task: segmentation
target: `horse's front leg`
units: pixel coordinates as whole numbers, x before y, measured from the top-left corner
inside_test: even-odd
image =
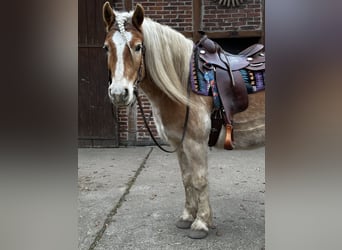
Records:
[[[209,201],[208,178],[207,151],[207,147],[206,143],[199,143],[187,138],[183,143],[183,147],[178,151],[178,157],[182,173],[183,184],[185,189],[185,199],[186,197],[184,212],[177,224],[175,225],[180,228],[192,228],[188,237],[195,238],[203,238],[207,236],[210,227],[212,223],[212,218],[211,209]]]
[[[185,206],[183,212],[183,213],[180,218],[175,225],[179,228],[184,229],[189,229],[194,221],[195,220],[198,208],[198,197],[196,197],[197,193],[193,191],[192,180],[192,172],[191,165],[189,160],[190,160],[187,155],[184,151],[182,147],[181,149],[177,151],[178,159],[181,170],[183,184],[185,191]]]

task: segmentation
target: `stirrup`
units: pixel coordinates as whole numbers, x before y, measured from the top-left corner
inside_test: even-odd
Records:
[[[224,145],[224,149],[229,150],[233,150],[234,148],[233,137],[232,139],[233,126],[229,124],[227,124],[225,125],[226,129],[226,135]]]

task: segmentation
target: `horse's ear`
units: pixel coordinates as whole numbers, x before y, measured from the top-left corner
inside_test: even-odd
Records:
[[[132,22],[135,27],[140,30],[142,24],[144,19],[144,11],[143,7],[139,4],[137,4],[132,18]]]
[[[115,15],[113,9],[111,7],[109,2],[107,0],[103,6],[103,19],[106,27],[106,31],[108,32],[111,26],[114,24],[115,20]]]

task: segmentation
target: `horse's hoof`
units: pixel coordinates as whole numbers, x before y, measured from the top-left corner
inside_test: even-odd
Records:
[[[202,230],[195,230],[191,229],[189,233],[188,237],[192,239],[202,239],[208,236],[208,231]]]
[[[191,227],[192,221],[188,221],[180,219],[176,222],[176,227],[182,229],[189,229]]]

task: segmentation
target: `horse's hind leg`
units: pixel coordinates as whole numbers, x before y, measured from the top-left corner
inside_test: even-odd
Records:
[[[186,201],[185,204],[185,208],[180,220],[176,225],[181,228],[189,228],[191,223],[191,229],[189,237],[194,238],[203,238],[207,236],[209,229],[212,223],[212,218],[209,200],[208,180],[207,151],[207,145],[202,143],[195,142],[190,139],[188,139],[183,142],[183,147],[178,153],[179,162],[182,172],[182,177],[185,190]]]

